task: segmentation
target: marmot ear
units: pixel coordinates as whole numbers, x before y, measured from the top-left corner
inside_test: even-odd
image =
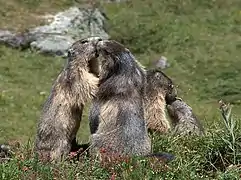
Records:
[[[169,84],[169,86],[172,90],[174,87],[174,85],[173,84]]]
[[[130,50],[127,48],[125,48],[125,52],[126,51],[130,53]]]

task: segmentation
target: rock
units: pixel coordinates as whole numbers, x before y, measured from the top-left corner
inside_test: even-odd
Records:
[[[66,55],[66,51],[71,45],[74,41],[71,37],[67,36],[61,36],[55,35],[53,36],[49,36],[45,38],[41,38],[37,39],[30,44],[31,48],[31,49],[35,49],[43,53],[47,54],[51,54],[59,56],[64,56]]]
[[[104,13],[97,9],[80,8],[76,7],[72,7],[67,10],[63,12],[60,12],[55,15],[45,15],[44,18],[50,23],[46,25],[30,29],[26,32],[17,34],[12,33],[8,31],[0,31],[0,43],[16,48],[31,48],[32,50],[36,50],[42,53],[60,56],[67,56],[67,50],[72,44],[74,42],[79,39],[90,36],[98,36],[108,40],[109,36],[105,29],[105,22],[107,18]]]
[[[9,31],[0,31],[0,43],[10,47],[24,49],[29,48],[30,44],[34,39],[35,37],[28,32],[19,33],[17,34],[12,33]]]
[[[14,36],[16,35],[14,34],[9,31],[4,30],[0,30],[0,41],[4,41]]]
[[[154,62],[154,63],[157,68],[164,69],[170,67],[170,65],[167,61],[167,58],[163,56],[160,56],[162,57],[158,60]]]
[[[104,29],[104,24],[106,19],[101,12],[97,9],[80,9],[76,7],[73,7],[63,12],[61,12],[52,17],[50,15],[49,17],[54,20],[48,25],[41,26],[30,30],[31,34],[39,34],[35,41],[33,41],[30,45],[32,49],[36,49],[42,52],[47,53],[59,55],[66,55],[66,50],[70,47],[72,43],[79,39],[90,36],[99,36],[105,39],[108,39],[108,35]]]

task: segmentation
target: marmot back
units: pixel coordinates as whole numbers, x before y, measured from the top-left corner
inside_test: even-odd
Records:
[[[194,134],[198,135],[202,135],[204,134],[204,130],[201,123],[199,121],[193,112],[191,107],[184,102],[185,101],[179,100],[177,98],[177,100],[173,102],[169,105],[167,107],[168,112],[171,118],[174,129],[173,127],[174,134],[185,135],[190,135]]]
[[[151,142],[148,136],[147,130],[144,118],[143,99],[145,92],[146,75],[144,70],[140,67],[132,54],[122,45],[112,40],[98,42],[98,50],[103,57],[100,61],[101,65],[100,78],[100,83],[98,91],[95,98],[93,99],[89,117],[91,133],[91,152],[98,154],[99,150],[104,149],[108,152],[129,155],[148,155],[151,151]]]
[[[174,101],[177,95],[177,92],[175,88],[171,79],[161,71],[157,69],[149,69],[151,70],[147,70],[147,79],[146,92],[144,104],[145,104],[145,119],[147,122],[148,129],[152,131],[158,131],[156,132],[166,133],[170,128],[170,124],[166,116],[166,104],[170,103],[170,102]]]

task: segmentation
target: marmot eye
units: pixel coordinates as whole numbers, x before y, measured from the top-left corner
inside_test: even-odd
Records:
[[[160,77],[159,73],[156,73],[155,76],[156,78],[160,78]]]
[[[71,54],[68,50],[67,53],[67,57],[71,57]]]
[[[86,40],[81,40],[81,43],[84,44],[88,42],[88,40],[84,39]]]
[[[168,86],[172,89],[175,87],[173,86],[175,85],[171,84]]]

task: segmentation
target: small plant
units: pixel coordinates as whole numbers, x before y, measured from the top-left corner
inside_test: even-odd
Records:
[[[228,147],[232,153],[232,164],[235,164],[233,165],[240,163],[240,159],[237,158],[241,156],[241,149],[239,139],[240,134],[238,134],[240,130],[239,129],[239,122],[235,119],[232,116],[232,105],[225,103],[221,100],[219,101],[221,113],[226,129],[226,133],[227,132],[226,136],[223,136],[222,139],[228,146]]]

